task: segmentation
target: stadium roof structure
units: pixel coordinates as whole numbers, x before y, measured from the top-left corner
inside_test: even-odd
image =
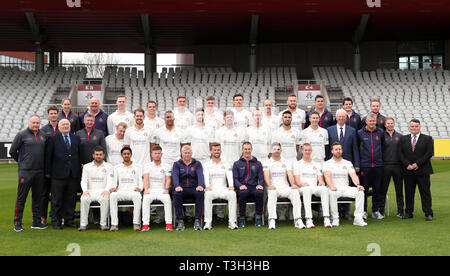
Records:
[[[194,45],[209,44],[230,44],[249,43],[253,15],[257,15],[257,43],[284,43],[308,41],[351,41],[361,21],[362,15],[369,15],[364,31],[364,40],[416,40],[447,39],[450,33],[450,6],[446,0],[199,0],[11,0],[3,2],[0,8],[0,51],[34,51],[38,40],[44,51],[109,52],[143,52],[149,43],[158,52],[192,52]],[[376,7],[373,3],[380,3],[382,7]]]

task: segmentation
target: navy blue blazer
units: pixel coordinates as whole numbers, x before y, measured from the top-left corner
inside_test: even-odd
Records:
[[[357,134],[355,129],[345,124],[345,133],[343,141],[343,158],[348,161],[352,162],[355,167],[360,167],[360,157],[358,145]],[[331,145],[335,142],[339,142],[338,125],[334,125],[328,128],[327,128],[329,139],[329,144],[326,148],[326,159],[328,160],[332,158],[331,149]]]
[[[61,133],[57,133],[57,134],[49,137],[47,141],[45,153],[45,175],[49,175],[55,179],[63,179],[71,176],[75,178],[81,178],[80,147],[81,142],[79,137],[71,133],[70,134],[71,145],[70,152],[67,148],[65,144],[64,139]]]

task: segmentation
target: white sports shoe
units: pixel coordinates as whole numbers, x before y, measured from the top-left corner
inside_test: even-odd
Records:
[[[369,225],[361,218],[355,218],[353,224],[353,225],[358,226],[359,226],[363,227]]]
[[[314,226],[312,219],[307,219],[306,222],[306,228],[311,229],[315,228],[315,224]]]
[[[368,218],[368,213],[366,212],[365,211],[362,218],[365,220]]]
[[[238,229],[238,227],[236,223],[234,222],[229,222],[228,227],[228,228],[233,230]]]
[[[305,227],[305,226],[301,218],[300,218],[298,219],[297,219],[295,223],[295,227],[299,229],[304,229]]]
[[[379,219],[379,220],[384,219],[384,216],[378,211],[372,213],[372,218]]]
[[[339,219],[333,219],[332,223],[332,227],[338,227],[339,225]]]
[[[210,222],[206,222],[204,228],[204,230],[211,230],[212,228],[212,223]]]
[[[276,224],[275,219],[269,219],[269,223],[268,228],[269,230],[273,230],[276,229]]]
[[[327,217],[325,217],[324,220],[324,227],[327,228],[332,228],[332,225],[329,218]]]

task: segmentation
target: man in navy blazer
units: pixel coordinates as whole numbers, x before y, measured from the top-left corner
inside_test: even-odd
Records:
[[[326,147],[326,161],[332,158],[331,150],[329,146],[336,142],[341,143],[343,151],[342,157],[346,160],[351,162],[354,166],[357,173],[359,172],[360,168],[360,158],[358,145],[357,140],[357,134],[355,129],[345,124],[347,117],[345,109],[339,109],[336,113],[336,120],[337,124],[327,128],[329,139],[329,143]],[[340,215],[344,218],[350,219],[350,204],[339,204],[339,209]],[[342,136],[341,133],[341,127],[342,129]]]
[[[70,122],[66,119],[62,119],[58,125],[60,133],[48,138],[45,153],[45,177],[51,179],[52,209],[52,224],[54,229],[62,229],[62,219],[64,219],[64,225],[68,227],[77,227],[73,222],[73,218],[76,202],[76,194],[79,188],[79,182],[81,175],[80,150],[80,137],[70,133]]]
[[[346,118],[346,113],[344,109],[339,109],[336,113],[336,118],[337,124],[327,128],[329,139],[329,144],[326,149],[327,155],[326,159],[328,160],[332,158],[331,151],[329,145],[331,145],[335,142],[341,142],[343,149],[343,158],[348,161],[352,162],[357,172],[359,172],[360,164],[360,158],[358,145],[357,141],[356,130],[353,128],[345,124]],[[341,127],[342,129],[342,133],[343,139],[340,138],[341,134]]]

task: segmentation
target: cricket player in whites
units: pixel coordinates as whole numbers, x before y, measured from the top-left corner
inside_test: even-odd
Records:
[[[264,175],[264,179],[268,188],[268,199],[267,206],[269,214],[269,229],[276,229],[275,222],[277,216],[276,209],[278,197],[288,197],[293,206],[294,224],[296,228],[303,229],[305,226],[301,218],[301,204],[300,195],[297,190],[298,188],[295,184],[294,176],[292,170],[292,163],[280,156],[282,151],[280,143],[274,143],[272,146],[272,157],[264,163],[263,167]]]
[[[320,197],[324,218],[324,225],[327,229],[332,227],[329,216],[330,215],[329,208],[329,193],[328,189],[325,185],[324,179],[322,173],[322,165],[313,161],[312,157],[312,146],[308,143],[303,143],[302,150],[303,158],[294,164],[294,177],[296,184],[299,188],[300,195],[303,195],[303,199],[306,221],[306,228],[315,228],[312,219],[312,210],[311,205],[312,195]]]
[[[124,147],[121,151],[121,155],[123,159],[123,163],[115,166],[114,169],[114,178],[110,196],[111,227],[110,231],[118,231],[118,202],[132,200],[134,205],[133,216],[133,229],[136,231],[140,230],[141,198],[141,192],[143,188],[142,171],[141,167],[137,164],[135,164],[131,161],[132,155],[132,150],[128,147]]]
[[[162,148],[157,145],[152,148],[152,155],[153,162],[145,164],[143,171],[144,197],[143,198],[143,223],[142,232],[149,231],[150,213],[150,205],[155,199],[160,201],[164,204],[164,208],[166,227],[166,231],[173,231],[172,222],[172,202],[169,194],[169,190],[171,185],[171,172],[172,168],[168,165],[161,162],[162,154]]]
[[[109,207],[109,199],[110,195],[109,190],[113,183],[113,175],[114,167],[110,164],[104,161],[105,151],[101,146],[96,146],[93,150],[93,161],[84,165],[82,174],[81,187],[83,192],[80,199],[81,203],[80,208],[80,226],[79,231],[86,231],[88,226],[88,217],[90,205],[92,202],[96,202],[100,203],[100,229],[104,231],[108,230],[107,223]]]
[[[339,220],[338,205],[337,201],[339,197],[346,197],[355,198],[354,225],[361,226],[367,226],[367,223],[363,220],[364,208],[364,187],[360,185],[360,182],[352,163],[342,158],[342,145],[338,142],[334,142],[331,147],[332,158],[324,163],[323,172],[325,179],[330,191],[330,205],[332,220],[332,226],[335,227],[339,226]],[[349,174],[356,187],[349,187]]]
[[[204,169],[205,191],[205,224],[204,229],[208,230],[212,229],[212,203],[214,199],[225,199],[228,201],[229,213],[229,229],[238,229],[236,222],[236,210],[237,206],[236,195],[234,188],[232,168],[229,164],[222,162],[221,157],[221,145],[218,143],[212,143],[210,147],[211,154],[211,158],[205,165]]]

